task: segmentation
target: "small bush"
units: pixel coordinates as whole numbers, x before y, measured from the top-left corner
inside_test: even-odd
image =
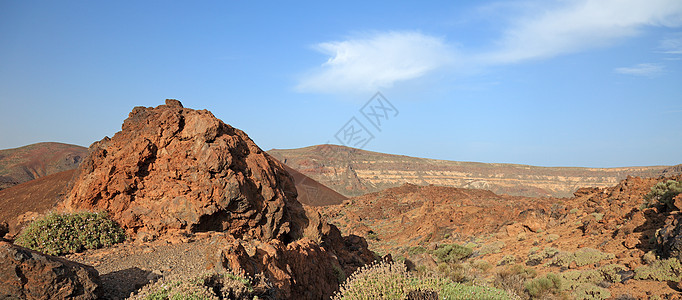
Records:
[[[550,263],[553,265],[563,267],[569,267],[570,263],[574,263],[578,266],[583,266],[599,262],[603,260],[612,259],[616,256],[610,253],[604,253],[598,250],[590,248],[582,248],[573,253],[569,252],[562,252],[556,255],[555,259]]]
[[[372,299],[404,299],[411,292],[416,290],[437,292],[442,299],[509,299],[509,295],[504,292],[495,288],[457,284],[443,278],[433,277],[416,277],[409,274],[404,264],[398,263],[381,262],[363,267],[351,275],[332,299],[341,300]]]
[[[679,261],[675,258],[670,258],[665,260],[658,260],[647,266],[642,266],[635,269],[635,279],[651,280],[662,281],[679,281],[682,277],[682,266]]]
[[[502,248],[506,245],[503,241],[497,241],[483,245],[478,251],[478,255],[484,255],[496,253],[500,253]]]
[[[525,287],[524,283],[529,279],[533,279],[536,275],[536,271],[534,269],[530,268],[520,265],[514,265],[503,270],[497,273],[493,282],[494,286],[503,290],[510,291],[517,295],[523,295],[525,292]]]
[[[559,255],[559,250],[555,248],[551,247],[547,247],[541,252],[531,252],[528,257],[527,264],[527,265],[532,266],[538,265],[542,263],[542,261],[546,259],[555,257],[558,253]]]
[[[437,267],[437,274],[441,277],[446,278],[454,282],[459,283],[469,282],[474,279],[469,269],[463,265],[459,263],[440,263]]]
[[[491,263],[485,260],[484,260],[480,259],[482,260],[477,260],[472,263],[472,266],[475,268],[484,272],[486,272],[488,271],[493,267]]]
[[[682,192],[682,182],[678,182],[674,180],[669,180],[665,182],[659,182],[651,188],[650,192],[644,196],[644,199],[647,200],[647,205],[650,206],[654,205],[657,202],[663,204],[669,208],[673,208],[673,198]]]
[[[470,248],[455,244],[447,244],[445,245],[440,245],[433,253],[437,258],[441,262],[457,262],[470,256],[474,251]]]
[[[542,298],[550,294],[557,295],[561,293],[562,284],[561,279],[558,275],[552,273],[548,273],[546,276],[534,279],[530,281],[525,284],[525,288],[528,294],[533,298]]]
[[[71,253],[80,252],[86,249],[96,249],[110,246],[125,241],[125,232],[113,221],[104,213],[80,212],[82,213],[65,214],[52,213],[43,218],[38,219],[27,226],[16,239],[16,244],[51,255],[61,255]]]
[[[497,265],[499,266],[510,265],[516,262],[516,258],[514,255],[510,254],[509,255],[505,255],[498,263]]]
[[[249,299],[274,295],[274,288],[266,281],[264,276],[260,275],[255,279],[251,279],[239,276],[229,273],[208,273],[193,277],[188,277],[171,280],[162,279],[145,286],[129,299],[138,300],[172,300],[181,299],[204,300],[233,299]]]

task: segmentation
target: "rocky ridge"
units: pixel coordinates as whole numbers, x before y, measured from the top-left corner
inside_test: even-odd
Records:
[[[431,185],[490,190],[498,194],[504,194],[531,197],[571,197],[576,190],[583,187],[607,187],[615,185],[628,176],[650,177],[669,176],[682,174],[682,166],[664,166],[604,168],[554,167],[542,167],[513,164],[466,162],[439,160],[387,154],[335,145],[319,145],[296,149],[272,149],[267,152],[292,168],[335,190],[344,196],[351,197],[379,191],[409,183],[419,185]]]

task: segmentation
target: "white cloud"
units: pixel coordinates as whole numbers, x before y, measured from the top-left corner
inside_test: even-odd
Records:
[[[513,11],[507,25],[490,49],[464,49],[456,52],[451,45],[455,43],[438,37],[411,31],[405,32],[397,31],[376,33],[363,37],[317,44],[314,49],[329,56],[327,61],[303,76],[296,88],[302,92],[335,93],[353,91],[372,91],[390,87],[397,82],[417,79],[440,69],[452,72],[456,69],[464,72],[468,69],[522,62],[535,59],[543,59],[612,45],[624,39],[638,35],[647,27],[682,27],[682,0],[561,0],[557,1],[531,0],[512,4],[488,5],[481,13],[499,17],[495,10]],[[629,68],[617,68],[616,73],[651,76],[662,71],[663,66],[655,64],[642,64]],[[679,53],[682,49],[682,37],[675,37],[661,42],[661,49],[667,53]]]
[[[395,32],[375,33],[365,37],[331,42],[321,43],[315,46],[316,50],[330,56],[329,60],[302,79],[297,87],[298,91],[330,93],[349,91],[372,91],[382,88],[390,87],[396,82],[419,78],[449,64],[454,61],[454,50],[441,38],[427,35],[417,32]]]
[[[682,54],[682,33],[678,33],[674,35],[673,35],[662,40],[661,41],[659,47],[662,51],[661,50],[662,53],[671,54]]]
[[[609,45],[622,39],[636,35],[646,26],[655,26],[676,27],[682,25],[682,1],[678,0],[578,0],[576,1],[563,1],[557,6],[548,8],[548,2],[538,2],[534,5],[525,4],[527,13],[512,22],[509,28],[498,42],[498,49],[482,56],[483,60],[490,63],[510,63],[519,62],[531,59],[540,59]]]
[[[643,63],[630,67],[622,67],[614,69],[615,72],[621,74],[639,76],[645,76],[649,77],[657,75],[663,72],[664,67],[659,64],[647,63]]]

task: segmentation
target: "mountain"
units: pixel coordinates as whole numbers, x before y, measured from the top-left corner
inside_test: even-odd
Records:
[[[11,149],[0,150],[0,190],[44,176],[76,168],[88,152],[87,148],[81,146],[51,142],[44,142]]]
[[[628,176],[653,177],[682,174],[682,165],[674,166],[658,166],[606,168],[556,167],[543,167],[515,164],[464,162],[430,159],[380,153],[335,145],[318,145],[296,149],[273,149],[267,152],[290,167],[333,189],[343,195],[349,197],[375,192],[407,183],[422,185],[434,185],[464,188],[488,189],[498,194],[504,194],[534,197],[569,197],[578,189],[584,187],[603,187],[612,186]]]

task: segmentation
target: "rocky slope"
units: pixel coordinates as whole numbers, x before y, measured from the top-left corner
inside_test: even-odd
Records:
[[[9,231],[10,235],[16,234],[21,226],[32,220],[36,216],[55,208],[59,203],[63,201],[68,189],[68,184],[74,175],[75,170],[69,170],[41,177],[0,191],[0,223],[5,222],[9,225]]]
[[[657,264],[656,253],[661,260],[667,257],[679,257],[682,241],[679,208],[671,209],[659,206],[646,207],[644,197],[656,183],[672,179],[680,181],[682,176],[677,175],[666,178],[645,178],[629,177],[610,188],[584,188],[577,191],[573,197],[559,199],[518,197],[499,195],[486,191],[445,187],[406,185],[349,199],[343,205],[326,207],[319,209],[345,233],[353,233],[366,237],[372,250],[381,253],[390,253],[396,258],[411,261],[416,268],[439,269],[436,257],[427,253],[440,245],[453,244],[465,245],[473,250],[473,256],[457,267],[456,278],[499,285],[501,277],[510,265],[519,264],[533,269],[541,275],[551,272],[562,276],[569,297],[575,297],[585,291],[603,296],[609,294],[616,299],[657,299],[679,299],[680,288],[677,281],[660,279],[666,271],[659,269],[649,276],[646,270]],[[618,273],[617,277],[605,278],[608,269]],[[678,196],[673,203],[682,207],[682,196]],[[682,272],[682,268],[672,268],[670,272]],[[485,265],[485,271],[476,268]],[[522,280],[520,290],[523,294]]]
[[[612,186],[628,176],[655,177],[664,174],[668,176],[682,173],[681,167],[652,166],[648,167],[601,168],[541,167],[522,165],[447,161],[386,154],[333,145],[320,145],[297,149],[274,149],[267,152],[292,168],[349,197],[374,192],[408,183],[423,185],[433,185],[467,188],[487,189],[499,194],[519,195],[533,197],[570,197],[579,187],[605,187]]]
[[[60,143],[48,142],[32,144],[19,148],[0,150],[0,190],[28,181],[44,176],[68,170],[75,169],[82,160],[87,155],[87,148],[79,146]]]

